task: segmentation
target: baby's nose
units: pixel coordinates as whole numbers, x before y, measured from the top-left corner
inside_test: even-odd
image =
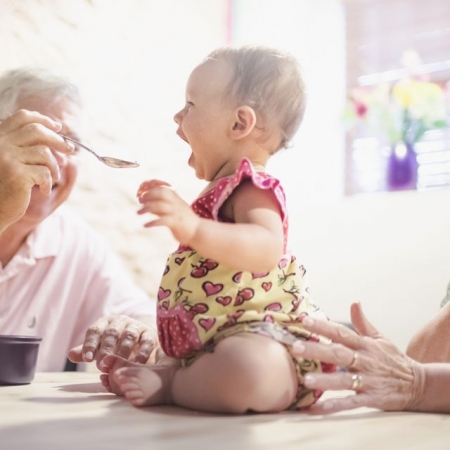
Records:
[[[182,117],[182,114],[183,110],[178,111],[175,115],[174,114],[173,120],[179,125],[181,121]]]

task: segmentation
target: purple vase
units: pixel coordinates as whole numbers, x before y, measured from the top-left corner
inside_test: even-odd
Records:
[[[413,144],[403,142],[399,142],[393,147],[387,162],[387,187],[389,191],[404,190],[417,189],[417,172],[418,166],[417,159]]]

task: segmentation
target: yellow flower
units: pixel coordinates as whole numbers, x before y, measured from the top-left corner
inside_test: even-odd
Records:
[[[424,133],[428,130],[445,127],[447,123],[447,118],[445,99],[445,91],[437,83],[407,78],[392,84],[386,83],[381,83],[371,88],[355,88],[350,93],[348,111],[344,117],[349,127],[359,121],[365,122],[369,128],[379,135],[384,135],[387,141],[394,144],[400,141],[414,143],[421,139]]]
[[[437,84],[429,82],[409,79],[398,81],[394,86],[392,92],[393,97],[404,109],[408,109],[425,104],[442,102],[444,95],[443,91]]]

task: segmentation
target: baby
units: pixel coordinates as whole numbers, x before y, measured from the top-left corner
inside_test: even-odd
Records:
[[[287,250],[288,219],[284,192],[279,181],[264,171],[269,158],[279,150],[287,147],[302,121],[305,107],[304,85],[295,59],[278,50],[261,46],[247,46],[239,48],[225,47],[214,51],[193,70],[187,82],[185,107],[173,117],[178,126],[177,133],[190,147],[189,164],[199,178],[207,181],[207,185],[190,207],[166,182],[155,180],[144,182],[139,189],[140,214],[151,213],[154,217],[145,227],[167,226],[181,245],[167,260],[158,294],[158,332],[161,347],[166,356],[153,366],[136,365],[111,354],[102,361],[102,383],[109,391],[125,396],[134,406],[173,404],[197,410],[224,413],[269,412],[308,407],[318,399],[322,392],[303,387],[303,374],[313,371],[334,371],[334,367],[317,361],[294,358],[290,346],[298,339],[320,339],[302,328],[302,317],[316,312],[318,308],[310,303],[304,280],[305,270]]]

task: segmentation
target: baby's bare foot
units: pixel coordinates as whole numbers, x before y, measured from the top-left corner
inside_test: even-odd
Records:
[[[123,367],[114,372],[113,376],[114,381],[125,396],[134,406],[148,406],[166,404],[172,404],[171,388],[173,377],[179,367],[175,365],[160,365],[144,366],[129,366]]]
[[[142,365],[137,363],[132,362],[116,355],[107,355],[101,360],[99,364],[99,369],[103,372],[100,376],[101,382],[107,391],[114,393],[117,395],[123,396],[124,394],[121,390],[119,386],[114,379],[114,374],[117,370],[121,368],[130,366],[131,367],[137,366],[138,367],[142,367]]]

